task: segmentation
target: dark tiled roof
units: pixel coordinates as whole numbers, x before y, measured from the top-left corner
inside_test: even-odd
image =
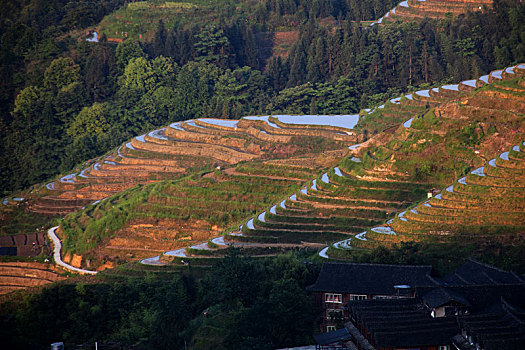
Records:
[[[343,263],[324,263],[322,267],[321,271],[315,284],[308,287],[309,291],[346,293],[376,295],[394,295],[396,292],[395,285],[424,286],[434,286],[438,284],[430,275],[432,271],[432,266],[426,266],[394,265],[370,264]]]
[[[447,345],[452,343],[451,338],[459,332],[458,327],[452,324],[448,326],[441,328],[439,326],[435,326],[430,325],[427,329],[415,331],[410,331],[400,332],[402,331],[380,333],[376,334],[376,340],[379,347],[414,347],[436,345]]]
[[[430,315],[430,310],[415,299],[406,299],[404,300],[366,300],[348,303],[350,314],[359,324],[363,325],[375,341],[377,347],[415,347],[429,345],[446,345],[451,344],[451,338],[460,331],[455,318],[432,318]]]
[[[464,285],[487,284],[508,284],[525,282],[523,278],[512,272],[505,271],[495,267],[477,261],[472,259],[469,259],[451,274],[444,278],[444,282],[449,285]]]
[[[347,341],[351,339],[351,336],[347,328],[343,328],[330,332],[313,335],[314,339],[318,345],[327,345],[332,344],[338,342],[342,342]]]
[[[468,315],[457,318],[461,327],[468,335],[472,337],[475,343],[479,344],[486,350],[512,350],[523,349],[523,344],[525,344],[525,325],[522,319],[506,311],[501,311],[500,313],[480,316],[472,316]]]
[[[514,307],[521,310],[525,309],[525,283],[518,283],[520,284],[480,285],[448,286],[434,287],[416,287],[416,295],[424,299],[426,295],[437,289],[441,289],[451,295],[460,296],[470,303],[469,311],[473,314],[480,314],[497,312],[501,309],[502,305],[501,301],[502,299]]]
[[[435,288],[421,296],[426,305],[432,308],[440,307],[450,302],[456,302],[466,306],[470,306],[469,302],[464,296],[457,292],[453,290],[448,289],[439,287],[440,288]]]
[[[413,298],[386,300],[371,300],[353,301],[348,303],[349,312],[353,320],[365,328],[374,340],[377,347],[415,347],[431,345],[447,345],[452,343],[452,337],[460,349],[467,350],[472,348],[468,343],[457,336],[463,330],[473,337],[474,341],[479,344],[486,350],[513,350],[524,349],[525,339],[525,283],[507,285],[476,285],[458,286],[416,287],[416,296],[427,296],[436,300],[440,298],[452,300],[468,306],[468,313],[459,316],[432,318],[430,314],[430,310],[423,302],[424,298]]]
[[[377,312],[391,311],[407,313],[408,312],[418,311],[422,309],[426,309],[417,299],[413,298],[398,298],[394,299],[374,299],[372,303],[370,300],[362,300],[352,301],[348,303],[349,310],[366,310],[368,313]]]
[[[498,338],[500,339],[492,339],[486,340],[483,344],[486,350],[524,350],[525,338],[523,334],[522,336],[508,339]]]
[[[432,296],[437,289],[448,294],[460,295],[471,304],[468,308],[469,313],[457,317],[460,328],[472,336],[475,342],[482,345],[485,350],[515,350],[524,348],[525,332],[525,283],[505,285],[478,285],[456,286],[447,286],[431,289],[424,287],[416,289],[417,295],[422,295],[424,300],[427,301],[427,296]],[[460,349],[469,349],[468,345],[457,336],[454,341]]]

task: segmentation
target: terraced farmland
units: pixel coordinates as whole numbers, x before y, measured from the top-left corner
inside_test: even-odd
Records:
[[[432,187],[440,188],[484,164],[484,160],[523,138],[525,106],[523,98],[525,65],[521,64],[477,79],[417,92],[393,99],[372,110],[362,111],[360,116],[268,116],[246,117],[238,121],[211,119],[202,119],[179,122],[134,138],[105,157],[42,187],[39,194],[27,199],[29,209],[36,213],[63,214],[86,208],[65,218],[59,231],[66,253],[81,255],[79,266],[88,267],[139,259],[155,264],[193,255],[222,255],[221,249],[229,244],[246,247],[256,254],[294,247],[319,248],[336,240],[338,249],[363,248],[420,237],[395,235],[390,225],[396,214],[404,212],[414,203],[423,200]],[[517,173],[503,167],[499,172],[509,175]]]
[[[485,7],[492,7],[493,1],[491,0],[471,0],[467,1],[459,0],[406,0],[401,2],[382,17],[369,25],[382,24],[399,20],[403,21],[420,20],[424,18],[432,18],[439,19],[444,18],[447,16],[456,16],[467,13],[469,11],[481,11]]]
[[[364,111],[356,129],[365,134],[364,130],[387,131],[376,136],[365,144],[348,147],[353,154],[342,160],[338,166],[310,180],[303,188],[249,219],[241,228],[213,241],[211,246],[207,244],[195,245],[188,251],[192,254],[210,254],[216,247],[230,244],[247,248],[286,245],[291,246],[314,247],[339,239],[332,249],[370,248],[382,244],[415,239],[399,235],[390,227],[397,212],[402,217],[409,215],[406,209],[415,202],[423,200],[432,187],[441,187],[469,169],[482,164],[485,157],[495,154],[495,149],[504,147],[524,135],[523,80],[511,79],[523,75],[525,66],[517,65],[482,77],[478,79],[421,91],[391,100],[374,110]],[[489,122],[496,113],[501,116],[497,128]],[[487,135],[477,140],[466,139],[479,131]],[[187,256],[183,249],[170,253],[179,257]],[[517,206],[517,215],[522,216],[523,209]],[[446,139],[457,141],[445,144]],[[480,130],[476,131],[470,125],[475,125]],[[487,114],[487,104],[492,107]]]
[[[279,125],[268,121],[268,117],[247,117],[239,121],[224,121],[213,119],[193,120],[172,124],[167,127],[134,138],[106,157],[75,173],[63,176],[59,180],[46,184],[38,198],[29,202],[29,209],[34,212],[53,215],[70,213],[122,191],[135,185],[179,178],[199,170],[204,171],[257,159],[268,159],[280,156],[291,156],[312,151],[319,152],[323,150],[340,148],[355,142],[356,136],[348,135],[342,127],[319,126],[308,128],[285,124],[275,120]],[[322,142],[321,149],[314,149]]]
[[[243,236],[232,235],[228,237],[233,240],[253,242],[310,243],[326,243],[350,235],[357,234],[367,228],[381,223],[419,198],[425,193],[426,184],[358,180],[350,175],[349,170],[342,163],[341,167],[337,167],[323,174],[298,193],[291,196],[248,222],[242,229]]]
[[[525,144],[514,145],[509,151],[500,154],[497,158],[492,159],[484,166],[474,170],[448,187],[438,195],[418,206],[405,214],[404,219],[396,219],[392,224],[393,229],[402,234],[413,236],[415,240],[419,234],[445,236],[453,234],[467,235],[471,239],[482,238],[486,235],[498,235],[499,239],[511,243],[515,240],[523,240],[515,234],[525,232],[525,159]]]
[[[31,211],[45,213],[63,213],[78,210],[80,205],[86,206],[85,210],[67,217],[59,231],[63,238],[65,251],[84,255],[82,266],[99,265],[105,261],[123,261],[139,258],[212,238],[229,228],[236,227],[247,217],[277,200],[285,193],[291,193],[303,183],[344,156],[358,137],[348,132],[348,125],[354,125],[359,116],[317,116],[317,121],[330,118],[328,125],[314,125],[305,117],[278,116],[274,117],[247,117],[237,121],[210,119],[202,119],[176,123],[135,138],[92,166],[48,184],[43,191],[46,195],[29,203]]]
[[[436,187],[444,189],[419,205],[405,210],[384,224],[364,231],[352,238],[341,241],[331,246],[328,252],[338,256],[337,250],[372,248],[382,245],[390,246],[403,241],[420,241],[441,242],[460,241],[464,244],[470,242],[499,241],[505,244],[522,245],[525,219],[523,201],[524,174],[523,155],[525,132],[524,118],[525,112],[525,83],[523,78],[506,80],[517,75],[523,75],[525,66],[520,65],[462,84],[468,86],[484,86],[468,94],[460,85],[452,87],[457,97],[426,112],[403,124],[382,147],[369,147],[365,156],[366,160],[353,167],[354,174],[363,177],[373,176],[371,169],[389,169],[392,173],[385,175],[399,183],[399,176],[404,173],[409,179],[434,180]],[[498,115],[498,123],[493,123],[494,115]],[[433,90],[438,94],[443,88]]]
[[[525,209],[524,205],[525,171],[524,155],[525,143],[513,146],[508,152],[501,153],[497,158],[492,159],[484,166],[473,170],[453,184],[447,187],[438,194],[412,208],[397,215],[395,219],[388,221],[386,225],[373,228],[364,232],[350,241],[334,245],[334,248],[371,248],[380,244],[388,246],[403,241],[458,242],[462,244],[489,241],[498,241],[508,245],[523,245],[523,235],[525,231]]]
[[[55,270],[51,268],[49,264],[30,262],[0,262],[0,295],[9,293],[17,290],[44,285],[50,283],[63,279]]]

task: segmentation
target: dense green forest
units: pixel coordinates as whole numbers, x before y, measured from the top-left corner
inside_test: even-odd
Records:
[[[226,258],[220,260],[204,273],[200,267],[184,266],[181,272],[167,271],[135,276],[127,275],[107,275],[96,283],[90,282],[65,283],[46,288],[40,294],[26,294],[22,297],[3,304],[0,310],[0,333],[5,346],[18,349],[44,349],[57,340],[64,341],[67,349],[83,343],[90,348],[98,341],[100,348],[173,349],[195,348],[200,349],[273,349],[312,342],[311,336],[315,331],[316,310],[304,287],[314,283],[318,272],[318,266],[301,259],[296,255],[286,255],[268,259],[256,259],[243,257],[238,250],[232,250]]]
[[[47,180],[87,160],[101,155],[134,136],[175,121],[201,117],[238,118],[245,115],[277,113],[346,114],[379,104],[406,91],[477,77],[494,69],[525,61],[525,4],[517,0],[495,0],[494,9],[451,18],[368,27],[361,22],[378,18],[398,2],[389,0],[267,0],[259,1],[221,0],[190,0],[186,3],[204,5],[213,20],[190,21],[182,15],[170,21],[156,20],[148,40],[129,39],[115,44],[102,34],[99,42],[86,42],[87,31],[130,1],[120,0],[3,0],[0,15],[0,196]],[[176,264],[167,267],[121,266],[93,277],[74,277],[41,290],[11,294],[0,307],[0,336],[6,347],[25,349],[48,348],[50,343],[63,340],[68,348],[81,344],[91,347],[95,341],[112,348],[159,349],[270,349],[311,344],[318,312],[304,288],[315,281],[320,265],[307,254],[297,253],[264,258],[247,258],[233,249],[225,259],[193,260],[190,265]],[[504,268],[525,269],[520,249],[510,246],[451,245],[445,249],[422,243],[405,243],[390,250],[381,248],[341,257],[363,262],[380,263],[431,264],[443,274],[461,263],[457,258],[471,256]],[[298,39],[282,54],[276,54],[272,44],[278,31],[296,33]]]
[[[313,344],[312,334],[319,332],[316,324],[319,313],[311,296],[307,294],[305,287],[315,282],[321,266],[309,252],[296,251],[274,257],[258,258],[245,257],[240,250],[230,249],[225,258],[202,261],[193,258],[189,265],[178,264],[146,271],[151,267],[123,265],[100,274],[96,278],[84,279],[75,278],[45,287],[39,294],[29,291],[13,294],[0,305],[0,336],[6,347],[20,349],[46,349],[52,342],[63,341],[69,349],[82,344],[85,348],[93,348],[96,340],[100,349],[255,349],[260,350]],[[433,265],[437,276],[445,276],[464,262],[469,256],[505,269],[515,268],[518,274],[524,271],[520,248],[508,246],[486,246],[450,244],[444,249],[431,243],[418,243],[408,242],[389,250],[381,247],[351,256],[353,262],[422,265]]]
[[[86,160],[101,155],[130,137],[170,122],[198,117],[236,118],[251,114],[282,113],[355,113],[361,108],[377,104],[389,96],[438,82],[457,81],[479,76],[493,69],[525,60],[525,4],[515,1],[496,1],[493,11],[472,13],[456,18],[365,27],[358,21],[376,18],[392,6],[392,2],[327,0],[318,1],[290,0],[270,0],[256,4],[246,3],[236,12],[235,1],[218,2],[216,6],[220,21],[211,23],[185,23],[182,19],[169,28],[159,19],[151,41],[137,41],[130,39],[118,44],[107,42],[103,36],[98,43],[85,42],[83,29],[96,25],[102,18],[122,5],[124,1],[45,1],[29,0],[24,2],[6,1],[0,19],[0,155],[0,191],[4,194],[41,182]],[[271,41],[276,27],[287,25],[298,30],[298,40],[291,46],[288,57],[272,55]]]

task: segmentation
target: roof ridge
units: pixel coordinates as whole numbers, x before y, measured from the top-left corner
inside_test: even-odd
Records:
[[[455,271],[453,272],[454,276],[455,276],[460,280],[469,285],[470,285],[473,283],[465,279],[461,276]]]
[[[512,273],[508,271],[507,271],[492,265],[490,265],[486,263],[481,262],[471,257],[467,260],[479,265],[490,268],[491,269],[501,271],[499,272]]]
[[[366,263],[346,262],[326,262],[322,265],[326,264],[337,265],[362,265],[377,266],[381,266],[402,267],[419,267],[424,268],[422,267],[429,268],[433,268],[433,266],[431,265],[411,265],[391,264],[386,264],[370,263]]]
[[[515,306],[511,304],[507,301],[505,299],[502,295],[500,299],[500,300],[503,309],[509,316],[520,324],[524,324],[525,322],[515,315],[514,313],[519,312]]]
[[[492,278],[484,271],[482,271],[482,275],[486,277],[489,281],[491,281],[496,284],[498,283],[497,281]]]
[[[443,291],[448,298],[453,300],[454,298],[452,294],[450,293],[449,292],[446,288],[443,288],[443,286],[440,286],[439,289]]]
[[[525,280],[519,275],[513,271],[511,269],[510,273],[520,281],[523,282],[525,282]]]
[[[430,280],[436,284],[436,286],[443,286],[443,283],[438,280],[429,274],[427,273],[426,275],[429,280]]]

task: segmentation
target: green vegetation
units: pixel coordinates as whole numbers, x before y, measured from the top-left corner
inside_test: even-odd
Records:
[[[403,242],[395,244],[391,247],[380,246],[367,250],[354,249],[350,250],[330,249],[329,254],[334,258],[356,262],[419,265],[431,265],[441,276],[445,276],[463,263],[469,257],[507,270],[511,270],[519,274],[525,271],[525,266],[521,255],[523,251],[520,246],[510,246],[496,241],[474,242],[466,242],[462,239],[451,242],[437,244],[433,242]]]
[[[415,118],[412,122],[410,127],[418,130],[427,130],[429,129],[438,127],[442,123],[436,115],[436,110],[434,109],[432,109],[428,111],[421,117],[417,118]]]
[[[66,348],[97,342],[102,347],[110,343],[126,348],[159,349],[187,348],[192,349],[272,349],[297,345],[311,342],[311,335],[315,330],[315,308],[304,288],[314,282],[318,272],[318,266],[303,260],[301,253],[257,260],[243,257],[236,249],[228,252],[227,258],[211,263],[212,267],[204,272],[196,266],[173,267],[142,270],[125,266],[116,271],[105,273],[95,279],[57,284],[47,288],[38,294],[21,294],[0,306],[0,333],[6,345],[22,349],[43,349],[59,339],[65,342]]]
[[[0,228],[0,235],[8,235],[25,234],[33,231],[38,228],[39,229],[49,223],[50,219],[48,216],[27,212],[26,204],[21,206],[3,208],[0,211],[2,218],[2,224]]]
[[[270,1],[258,2],[189,0],[184,2],[143,1],[130,3],[113,12],[122,2],[118,0],[91,3],[89,7],[78,1],[53,0],[45,6],[8,1],[0,18],[2,36],[0,137],[0,192],[7,193],[41,182],[86,160],[101,155],[130,137],[174,121],[205,116],[236,118],[244,115],[276,112],[289,113],[356,113],[361,107],[374,106],[387,98],[398,96],[399,92],[444,81],[455,81],[476,77],[489,70],[525,60],[522,41],[523,23],[516,20],[525,5],[521,3],[498,3],[494,10],[468,14],[463,18],[392,24],[364,29],[353,21],[376,19],[396,2],[346,1]],[[388,103],[385,109],[393,112],[367,115],[368,125],[361,128],[366,137],[400,122],[393,106]],[[293,32],[288,56],[272,57],[272,39],[278,30]],[[94,27],[103,17],[101,43],[89,43],[77,39],[81,30]],[[117,45],[103,41],[115,33],[128,32],[128,39]],[[465,140],[469,140],[469,130],[464,130]],[[472,139],[471,144],[481,141]]]
[[[272,176],[276,176],[288,178],[293,179],[302,179],[307,180],[315,176],[315,172],[309,169],[299,167],[285,166],[266,164],[260,164],[251,162],[253,163],[242,163],[236,166],[236,170],[244,174],[255,175]]]
[[[279,200],[283,192],[297,190],[299,185],[283,180],[273,180],[264,178],[242,177],[229,177],[225,177],[220,181],[196,177],[189,177],[174,181],[167,181],[146,185],[139,185],[111,197],[80,212],[68,215],[61,225],[65,236],[63,247],[64,251],[90,255],[94,249],[114,236],[118,231],[137,218],[182,220],[190,222],[202,219],[200,230],[209,230],[211,235],[211,227],[215,225],[221,230],[240,225],[245,218],[258,212]]]
[[[456,102],[461,110],[457,112],[448,112],[444,114],[437,108],[432,108],[421,111],[407,109],[403,107],[396,107],[398,123],[413,118],[410,129],[401,128],[382,146],[369,147],[361,156],[361,162],[356,162],[351,159],[343,160],[340,165],[341,169],[354,175],[364,176],[367,170],[377,167],[390,167],[394,173],[388,177],[402,181],[409,181],[432,184],[436,187],[442,187],[467,174],[470,170],[482,165],[482,160],[475,157],[480,145],[504,130],[520,130],[523,126],[523,119],[517,115],[511,114],[497,118],[497,128],[489,114],[478,113],[472,120],[459,117],[464,115],[463,110],[478,110],[477,102],[469,102],[466,96],[460,102]],[[376,110],[372,115],[372,120],[368,120],[369,114],[361,120],[359,128],[368,130],[379,127],[376,122],[384,115],[388,116],[393,113],[390,109],[395,107],[388,103],[385,108]],[[492,86],[496,87],[500,83],[496,83],[472,92],[472,96],[478,96],[493,90]],[[517,79],[513,79],[509,86],[516,86]],[[493,109],[505,110],[504,106]]]

